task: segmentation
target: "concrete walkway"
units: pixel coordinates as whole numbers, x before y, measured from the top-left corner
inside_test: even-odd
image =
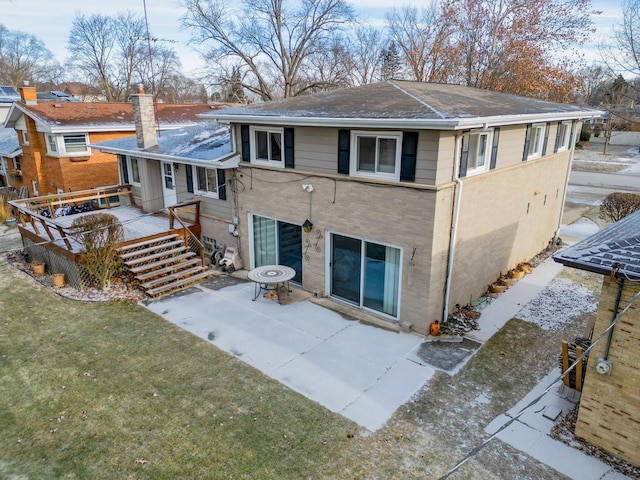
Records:
[[[382,427],[398,407],[410,399],[435,372],[434,368],[414,363],[406,357],[424,339],[416,335],[391,332],[343,318],[337,313],[306,301],[302,301],[280,305],[275,301],[260,296],[253,302],[253,283],[245,283],[216,290],[197,286],[182,293],[147,303],[147,308],[182,328],[208,341],[303,395],[373,431]]]
[[[253,303],[253,284],[247,283],[214,290],[202,287],[192,288],[180,294],[149,302],[146,307],[177,325],[208,341],[296,391],[372,431],[380,429],[399,407],[411,398],[435,373],[435,368],[416,360],[415,352],[426,339],[415,335],[391,332],[343,318],[337,313],[305,300],[282,305],[261,296]],[[520,418],[499,434],[498,438],[571,478],[583,480],[622,480],[627,478],[600,461],[549,437],[554,420],[569,411],[577,400],[558,384]],[[563,268],[549,258],[485,308],[480,319],[480,329],[469,333],[468,338],[484,343],[542,291]],[[553,370],[536,388],[504,415],[498,417],[486,427],[487,434],[494,433],[534,398],[544,391],[561,372]],[[472,357],[472,353],[448,374],[454,374]]]

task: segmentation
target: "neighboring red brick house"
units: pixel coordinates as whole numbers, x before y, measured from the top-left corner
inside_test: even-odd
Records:
[[[27,187],[31,196],[82,190],[119,183],[117,157],[91,149],[91,144],[135,135],[135,130],[132,105],[127,103],[71,102],[38,102],[35,87],[21,87],[21,101],[13,104],[5,122],[5,127],[16,129],[23,154],[21,160],[21,176],[11,183],[14,188]],[[182,105],[166,104],[156,104],[156,108],[159,130],[168,130],[192,125],[202,122],[196,115],[219,107],[199,104]]]

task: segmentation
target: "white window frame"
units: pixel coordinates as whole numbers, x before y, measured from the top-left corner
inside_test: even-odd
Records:
[[[16,156],[12,158],[13,162],[14,169],[18,170],[22,170],[20,156]]]
[[[89,141],[87,134],[62,134],[61,139],[62,143],[64,152],[66,156],[85,156],[90,154]],[[84,137],[84,150],[74,151],[70,151],[67,147],[67,137]]]
[[[571,137],[573,124],[570,120],[567,122],[563,122],[557,127],[560,129],[565,128],[564,134],[559,143],[557,151],[559,152],[562,151],[569,150],[570,148],[569,142]]]
[[[23,144],[25,145],[29,145],[29,138],[28,133],[26,130],[22,130],[21,132],[22,134]]]
[[[195,190],[194,188],[196,194],[212,198],[219,198],[219,187],[217,178],[218,173],[216,168],[208,168],[199,166],[195,166]],[[209,184],[208,180],[206,176],[207,171],[212,171],[215,179],[215,191],[209,190]],[[200,178],[201,172],[204,172],[205,176],[204,180],[207,185],[207,190],[200,189]]]
[[[274,167],[284,168],[285,164],[284,131],[284,128],[250,126],[250,144],[251,162],[257,165],[262,165]],[[268,135],[275,134],[280,136],[280,144],[281,156],[280,160],[272,160],[271,145],[269,141],[267,146],[269,151],[268,155],[269,159],[258,158],[257,155],[258,150],[257,146],[256,135],[259,132],[264,132]]]
[[[401,155],[402,147],[402,132],[392,131],[379,131],[351,130],[350,167],[350,175],[356,177],[382,179],[396,181],[400,180]],[[374,137],[376,140],[376,147],[374,163],[375,171],[359,170],[359,139],[364,137]],[[382,172],[378,171],[379,159],[379,143],[380,139],[391,139],[396,141],[394,172]]]
[[[52,134],[46,134],[45,136],[47,148],[47,153],[49,154],[58,155],[58,140],[56,135]]]
[[[140,177],[140,158],[134,156],[126,155],[126,167],[128,171],[128,175],[129,183],[134,186],[141,186]],[[137,181],[133,178],[135,177],[134,172],[134,161],[135,161],[138,180]]]
[[[493,147],[493,130],[483,131],[473,131],[466,134],[465,136],[469,145],[466,176],[472,176],[489,170],[490,166],[492,149]],[[471,147],[471,137],[486,138],[485,149],[483,156],[483,162],[479,165],[477,159],[481,157],[478,150],[481,145],[481,142],[476,142],[474,150]]]
[[[32,180],[32,187],[33,195],[37,197],[38,196],[39,196],[38,182],[36,180]]]
[[[547,125],[544,123],[539,123],[537,124],[532,124],[531,127],[529,142],[527,154],[527,160],[538,158],[542,156],[542,152]],[[537,132],[541,133],[536,138],[536,134]]]

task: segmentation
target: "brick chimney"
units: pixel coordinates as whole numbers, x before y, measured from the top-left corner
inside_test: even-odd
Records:
[[[28,81],[24,81],[24,85],[19,88],[21,98],[24,103],[28,105],[37,105],[37,98],[36,91],[35,87],[30,87]]]
[[[156,121],[153,100],[153,96],[149,94],[145,94],[141,87],[136,94],[131,95],[133,109],[133,113],[136,131],[137,147],[145,150],[157,145]]]

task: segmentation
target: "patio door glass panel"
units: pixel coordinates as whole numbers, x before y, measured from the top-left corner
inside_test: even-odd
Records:
[[[365,276],[363,305],[368,308],[393,316],[397,316],[398,308],[398,297],[400,258],[400,250],[396,248],[386,246],[368,242],[365,242],[365,257],[364,262]]]
[[[337,297],[359,305],[360,305],[361,275],[361,240],[336,234],[332,234],[332,241],[331,264],[331,294]]]
[[[401,249],[336,234],[331,234],[331,296],[346,300],[357,305],[395,317],[398,317]]]
[[[254,259],[255,267],[277,264],[276,233],[276,221],[272,219],[257,216],[253,216],[254,255]]]
[[[293,268],[296,274],[291,281],[302,284],[302,231],[301,226],[282,222],[277,222],[278,228],[278,264],[287,266]]]
[[[293,268],[296,273],[291,281],[302,284],[302,231],[301,226],[253,215],[254,267],[279,264]]]

